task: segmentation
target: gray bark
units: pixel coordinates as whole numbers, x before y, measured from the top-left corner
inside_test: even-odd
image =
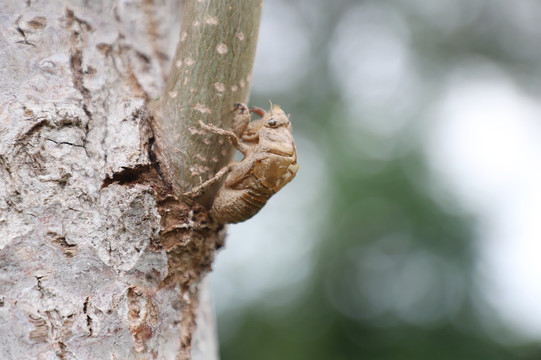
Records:
[[[3,0],[0,7],[0,359],[188,359],[193,345],[193,359],[217,359],[212,319],[206,303],[198,298],[200,278],[207,272],[220,239],[197,223],[197,209],[183,207],[168,196],[166,187],[158,185],[151,152],[152,133],[147,108],[148,100],[160,97],[179,35],[181,8],[176,0],[67,0],[63,1]],[[171,225],[172,213],[176,213],[175,224],[185,231],[169,243],[162,242],[164,226]]]

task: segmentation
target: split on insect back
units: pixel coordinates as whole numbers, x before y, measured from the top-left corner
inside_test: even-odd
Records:
[[[218,171],[215,176],[183,195],[198,197],[210,186],[220,180],[223,176],[227,176],[215,198],[210,211],[212,218],[219,223],[237,223],[248,219],[255,215],[265,204],[269,198],[294,178],[298,170],[297,155],[289,116],[277,105],[272,105],[268,112],[258,108],[248,108],[245,104],[237,103],[234,107],[234,115],[232,129],[226,130],[199,122],[203,129],[226,137],[231,144],[245,156],[239,163],[234,161]],[[255,113],[262,118],[251,122],[251,113]]]

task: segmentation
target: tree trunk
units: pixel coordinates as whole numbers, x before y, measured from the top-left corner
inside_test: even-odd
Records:
[[[229,102],[246,100],[257,31],[246,59],[234,62],[246,50],[240,44],[224,63],[204,56],[200,48],[187,49],[173,57],[180,35],[181,4],[174,0],[66,0],[62,1],[5,0],[0,3],[0,359],[218,359],[217,348],[204,275],[209,271],[216,250],[223,243],[224,228],[207,217],[209,199],[200,204],[181,197],[183,191],[206,179],[231,158],[232,151],[213,137],[194,151],[193,127],[193,111],[210,116],[205,120],[220,125],[222,113],[227,124]],[[201,69],[193,82],[177,75],[168,85],[169,100],[162,96],[170,68],[183,69],[177,60],[189,58]],[[209,15],[201,26],[227,27],[218,16]],[[205,12],[223,0],[190,0],[187,9],[194,4],[206,4]],[[174,118],[175,124],[168,123],[176,106],[182,107],[187,115]],[[244,69],[221,79],[232,64]],[[159,98],[152,114],[147,107],[150,100]],[[211,90],[220,100],[204,100]],[[175,158],[173,151],[188,155]],[[213,48],[221,56],[225,48]],[[247,87],[235,96],[241,85]],[[233,30],[239,40],[244,36]],[[168,104],[175,97],[179,102]]]

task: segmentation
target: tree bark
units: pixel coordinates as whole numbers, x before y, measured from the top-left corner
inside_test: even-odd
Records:
[[[253,57],[242,43],[230,43],[231,36],[242,42],[237,23],[227,23],[242,5],[229,1],[189,0],[186,9],[206,4],[201,30],[224,30],[226,35],[215,37],[219,44],[230,44],[225,55],[223,47],[214,47],[215,57],[198,57],[206,53],[196,46],[178,51],[174,62],[175,45],[183,38],[188,45],[192,33],[180,31],[181,4],[174,0],[6,1],[0,3],[0,262],[0,359],[218,359],[208,295],[198,296],[207,290],[201,280],[209,270],[216,250],[223,242],[224,229],[212,222],[204,205],[182,198],[180,193],[208,177],[230,159],[232,151],[216,138],[193,137],[197,112],[208,122],[228,126],[228,108],[234,102],[246,100]],[[184,65],[198,69],[185,84]],[[258,9],[254,14],[257,23],[262,3],[246,1]],[[171,66],[175,74],[161,97]],[[159,98],[152,113],[147,106],[150,100]],[[225,2],[224,13],[211,11]],[[257,32],[244,34],[255,43]],[[177,158],[171,150],[189,155]]]

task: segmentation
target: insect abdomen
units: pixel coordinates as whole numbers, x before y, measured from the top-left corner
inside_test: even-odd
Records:
[[[211,216],[216,220],[222,223],[236,223],[244,221],[252,217],[262,208],[273,193],[271,190],[261,185],[257,188],[250,188],[242,190],[238,190],[229,188],[222,188],[217,195],[214,201],[211,211]]]

